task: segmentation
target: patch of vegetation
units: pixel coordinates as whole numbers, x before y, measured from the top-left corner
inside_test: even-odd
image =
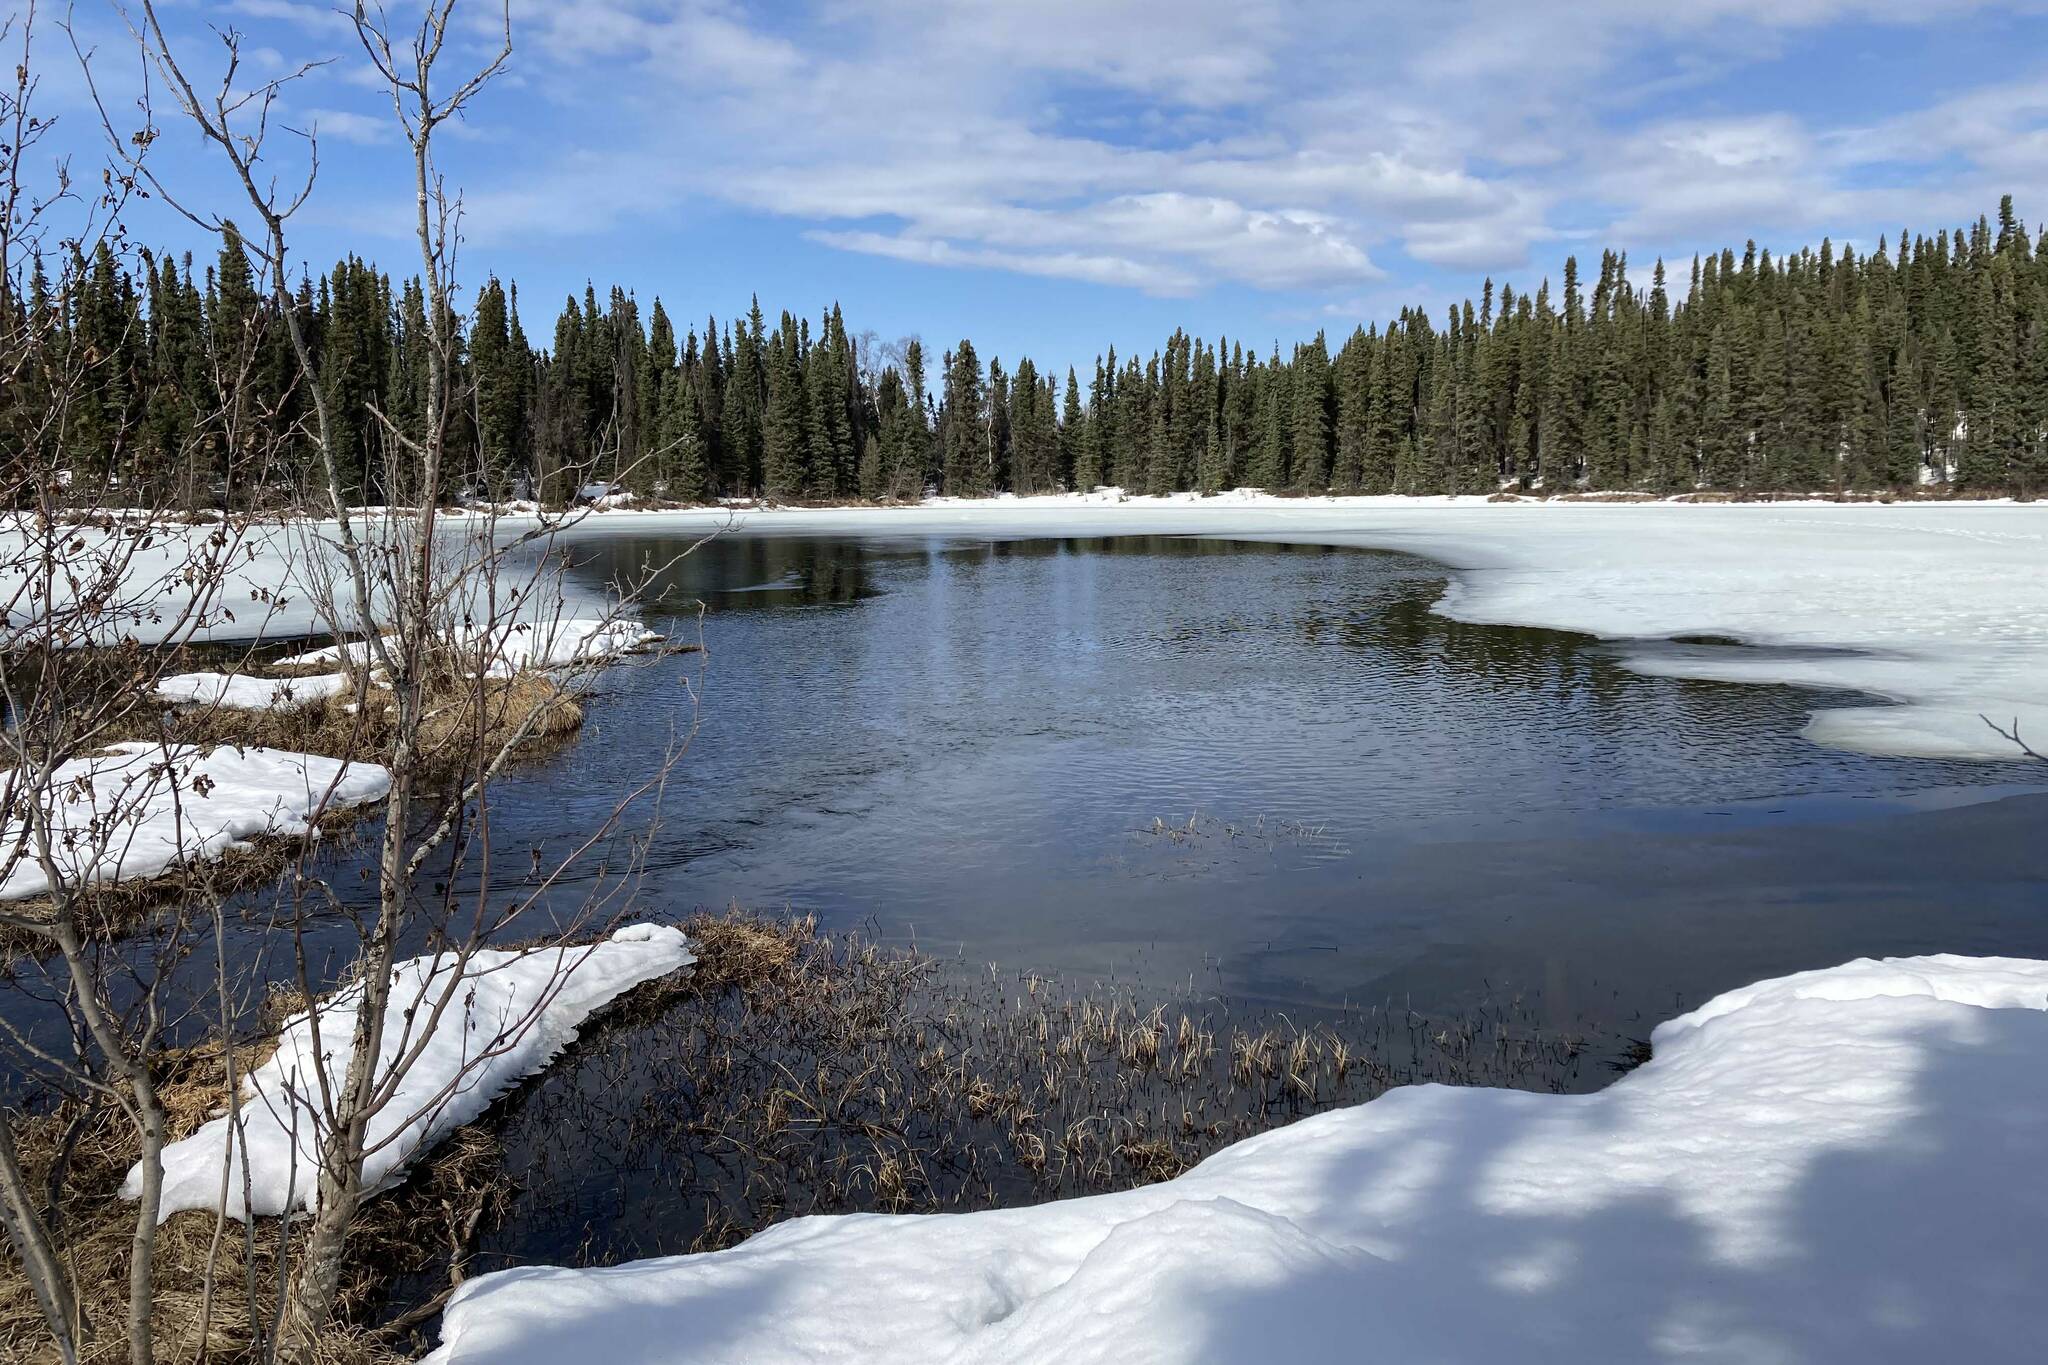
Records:
[[[1429,1082],[1577,1089],[1585,1040],[1545,1031],[1514,1001],[1449,1022],[1389,1009],[1360,1010],[1301,1025],[1281,1012],[1239,1012],[1215,1000],[1162,1003],[1111,990],[1070,992],[1038,977],[965,979],[932,958],[820,933],[814,921],[702,916],[688,927],[701,946],[699,974],[675,989],[644,993],[507,1108],[495,1132],[521,1162],[505,1222],[485,1234],[479,1258],[496,1265],[558,1259],[585,1265],[728,1246],[782,1219],[813,1213],[969,1211],[1124,1189],[1172,1177],[1228,1144],[1328,1109],[1363,1102],[1399,1085]]]

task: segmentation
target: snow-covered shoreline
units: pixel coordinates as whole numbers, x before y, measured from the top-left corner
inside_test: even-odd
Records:
[[[1130,498],[1106,493],[944,500],[895,507],[611,509],[580,515],[554,533],[562,546],[644,534],[831,535],[881,538],[1207,536],[1391,550],[1423,556],[1454,570],[1438,612],[1462,621],[1556,629],[1632,643],[1713,636],[1742,646],[1633,649],[1624,657],[1643,672],[1863,692],[1885,703],[1820,709],[1804,734],[1833,747],[1904,756],[1998,760],[2015,754],[1983,718],[2048,736],[2048,503],[1976,502],[1827,503],[1493,502],[1481,498],[1273,497],[1253,492]],[[308,521],[258,530],[218,595],[227,602],[263,595],[262,616],[218,623],[200,636],[277,638],[329,627],[313,619],[309,594],[293,588],[293,567],[321,525]],[[619,616],[600,589],[569,579],[564,595],[526,613],[538,621]],[[504,513],[495,524],[507,537],[535,527],[534,514]],[[167,564],[144,566],[174,579]]]
[[[633,616],[561,616],[535,621],[511,620],[498,622],[476,635],[451,641],[448,646],[460,654],[482,659],[485,675],[504,679],[526,670],[555,670],[613,660],[660,642],[664,637],[646,629]],[[325,646],[277,660],[279,667],[321,667],[343,664],[358,668],[372,660],[369,642],[358,640]]]
[[[571,541],[656,532],[764,535],[1063,537],[1192,535],[1402,551],[1440,562],[1455,572],[1438,612],[1465,622],[1557,629],[1628,643],[1711,636],[1740,644],[1629,650],[1624,662],[1646,673],[1863,692],[1890,703],[1819,710],[1805,729],[1806,738],[1833,747],[1901,756],[1998,760],[2017,756],[1984,717],[2048,736],[2048,503],[1493,503],[1481,498],[1282,498],[1242,494],[1118,499],[1100,495],[946,500],[896,508],[620,510],[587,517],[565,534]]]
[[[379,765],[266,748],[164,746],[140,741],[112,745],[105,754],[71,760],[56,767],[48,789],[53,795],[51,860],[64,883],[78,885],[155,876],[181,860],[216,858],[255,839],[303,834],[317,814],[363,805],[385,795],[391,778]],[[9,850],[21,844],[26,851],[0,886],[0,901],[48,893],[51,883],[20,818],[9,816],[0,837]]]
[[[363,1182],[372,1193],[399,1181],[413,1161],[521,1080],[544,1069],[592,1015],[630,989],[695,963],[688,939],[674,926],[628,925],[598,944],[525,950],[479,950],[462,963],[452,954],[408,959],[392,971],[392,1020],[383,1036],[379,1065],[387,1072],[416,1049],[390,1099],[371,1116]],[[225,1114],[165,1149],[161,1218],[189,1209],[220,1210],[237,1219],[312,1208],[325,1093],[339,1087],[349,1065],[360,985],[318,1005],[318,1047],[308,1014],[287,1021],[272,1056],[245,1078],[239,1135]],[[433,1004],[446,997],[449,1005],[431,1034],[422,1037]],[[141,1174],[136,1168],[123,1186],[123,1197],[136,1198]]]
[[[1935,957],[1853,963],[1735,990],[1656,1029],[1652,1060],[1597,1094],[1568,1096],[1434,1086],[1409,1087],[1238,1143],[1175,1180],[1131,1191],[993,1213],[801,1217],[726,1251],[579,1270],[535,1266],[479,1276],[455,1292],[429,1365],[550,1365],[600,1342],[607,1364],[937,1362],[1153,1365],[1187,1362],[1802,1361],[2034,1360],[2048,1322],[2048,1252],[2037,1232],[2048,1215],[2048,1068],[2048,962]]]

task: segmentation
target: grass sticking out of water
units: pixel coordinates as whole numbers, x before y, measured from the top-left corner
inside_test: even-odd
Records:
[[[1584,1041],[1539,1030],[1528,1011],[1510,1002],[1450,1022],[1379,1008],[1299,1025],[1283,1013],[1234,1011],[1218,1001],[1148,1001],[1120,991],[1072,992],[1041,978],[988,973],[971,980],[923,956],[820,933],[812,921],[696,920],[703,974],[680,993],[644,996],[513,1106],[501,1130],[520,1185],[505,1224],[486,1236],[483,1262],[495,1266],[540,1258],[590,1264],[731,1245],[779,1220],[811,1213],[970,1211],[1122,1189],[1173,1177],[1228,1144],[1332,1107],[1363,1102],[1399,1085],[1431,1081],[1560,1091],[1576,1086]],[[723,978],[722,957],[737,950],[756,966]]]

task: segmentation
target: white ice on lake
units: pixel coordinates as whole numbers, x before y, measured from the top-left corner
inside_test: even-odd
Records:
[[[1456,570],[1438,612],[1471,622],[1551,628],[1636,643],[1691,636],[1723,637],[1743,645],[1634,650],[1626,660],[1641,672],[1863,692],[1872,702],[1818,709],[1804,733],[1819,744],[1878,753],[1949,758],[2004,758],[2016,752],[1984,719],[2048,738],[2048,505],[1949,502],[1736,504],[1492,502],[1477,498],[1276,498],[1253,492],[1142,498],[1105,490],[1086,495],[934,501],[898,508],[615,510],[569,522],[554,542],[565,546],[630,535],[847,535],[889,538],[1201,535],[1400,550],[1432,559]],[[316,616],[298,579],[333,572],[320,547],[333,532],[312,521],[249,531],[219,601],[250,604],[207,633],[224,639],[337,629]],[[520,609],[523,622],[616,620],[616,604],[572,575],[559,597],[545,592]],[[145,569],[174,584],[181,536],[172,536],[140,558]],[[145,643],[162,638],[164,623],[136,617],[120,629]],[[500,537],[534,529],[534,517],[511,514],[490,523]]]
[[[1254,493],[1126,499],[1110,490],[1093,495],[934,501],[900,508],[744,509],[609,514],[577,525],[572,539],[730,529],[740,534],[996,538],[1192,535],[1399,550],[1432,559],[1455,570],[1437,612],[1461,621],[1554,629],[1638,644],[1680,637],[1716,637],[1740,644],[1628,648],[1623,660],[1639,672],[1867,693],[1869,703],[1827,706],[1813,713],[1805,737],[1836,748],[1906,756],[1988,759],[2018,756],[1985,719],[2048,740],[2048,503],[1492,503],[1480,498],[1276,498]]]

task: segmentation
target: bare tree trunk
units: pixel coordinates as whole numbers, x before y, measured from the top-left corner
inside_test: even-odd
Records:
[[[10,1115],[0,1110],[0,1221],[22,1262],[22,1266],[64,1365],[76,1365],[78,1312],[70,1283],[22,1175]]]

